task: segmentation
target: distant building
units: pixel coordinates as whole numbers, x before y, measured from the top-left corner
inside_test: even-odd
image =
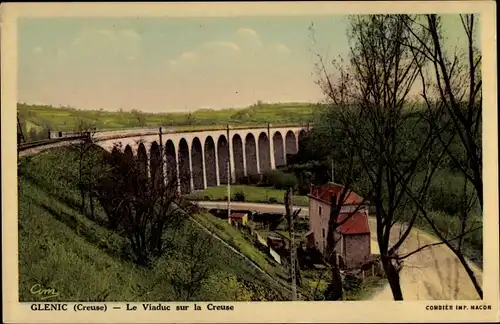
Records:
[[[248,214],[244,213],[232,213],[229,219],[228,220],[229,224],[230,224],[237,227],[246,226],[248,221]]]
[[[337,229],[334,235],[336,243],[335,249],[339,257],[339,263],[341,268],[357,268],[371,260],[370,242],[370,232],[368,221],[369,206],[364,204],[362,197],[351,191],[346,197],[337,220]],[[312,186],[309,195],[309,220],[310,231],[307,235],[307,241],[310,246],[314,245],[320,253],[326,256],[328,229],[331,207],[331,200],[334,194],[339,200],[345,186],[333,183],[329,183],[321,186]]]

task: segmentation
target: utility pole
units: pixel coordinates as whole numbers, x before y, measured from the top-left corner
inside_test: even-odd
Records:
[[[291,269],[292,291],[292,301],[295,301],[297,299],[296,284],[296,255],[294,245],[294,225],[293,204],[292,200],[293,196],[293,190],[291,187],[289,190],[289,197],[288,201],[290,206],[290,225],[289,229],[290,229],[289,233],[290,237],[290,257]]]
[[[230,220],[231,216],[231,207],[230,209],[231,193],[230,187],[231,181],[231,162],[230,147],[229,124],[227,124],[227,156],[228,160],[227,165],[227,182],[228,180],[227,189],[227,202],[228,216],[228,220]]]
[[[228,179],[227,190],[227,202],[228,218],[230,221],[231,215],[231,211],[230,204],[231,198],[230,181],[230,163],[228,158],[227,169],[227,175]]]
[[[20,122],[19,115],[17,115],[17,147],[18,145],[17,156],[19,162],[19,148],[21,144],[25,142],[25,139]]]
[[[332,156],[331,165],[331,182],[334,183],[334,161]]]
[[[17,116],[17,127],[18,141],[18,145],[24,142],[25,142],[24,134],[23,133],[20,121],[19,116]]]
[[[164,188],[166,187],[166,170],[167,166],[166,165],[166,161],[163,150],[163,141],[162,137],[163,133],[162,131],[162,127],[160,125],[159,130],[159,142],[160,142],[159,146],[161,163],[161,171],[160,169],[161,175],[161,187]]]

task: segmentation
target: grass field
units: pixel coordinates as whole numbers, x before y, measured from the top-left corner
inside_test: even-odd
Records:
[[[114,112],[102,110],[79,110],[71,108],[34,105],[19,103],[17,107],[20,120],[27,133],[34,126],[39,132],[42,128],[57,131],[76,131],[79,120],[94,125],[97,129],[108,130],[123,129],[136,127],[181,126],[194,127],[198,126],[211,127],[215,125],[219,127],[229,124],[234,125],[264,125],[268,123],[280,124],[295,123],[301,123],[305,124],[311,121],[312,115],[316,105],[305,103],[260,104],[241,109],[203,109],[188,113],[146,113],[138,111],[120,111]]]
[[[248,185],[231,185],[231,198],[234,200],[234,195],[239,192],[243,193],[245,197],[245,202],[262,203],[269,203],[284,204],[284,190],[275,189],[271,187],[260,187]],[[227,199],[227,186],[212,187],[199,191],[194,192],[188,195],[187,198],[193,200],[202,200],[221,201]],[[293,204],[296,206],[308,206],[308,196],[293,196]]]
[[[208,213],[206,214],[197,215],[196,217],[203,225],[223,239],[237,250],[246,256],[261,268],[273,277],[280,281],[285,278],[289,279],[289,274],[285,268],[277,263],[269,256],[261,252],[252,242],[251,237],[244,232],[232,226],[225,220],[220,219]]]
[[[30,289],[36,284],[56,290],[60,295],[48,301],[157,301],[182,300],[177,289],[187,278],[186,269],[197,262],[189,257],[190,243],[189,238],[196,232],[199,238],[208,235],[190,221],[185,221],[181,229],[168,231],[165,236],[172,239],[172,245],[166,254],[149,268],[135,266],[126,252],[127,239],[119,234],[101,226],[99,220],[104,219],[103,211],[97,207],[97,221],[91,221],[80,212],[79,197],[75,181],[77,169],[75,152],[68,148],[59,148],[31,157],[21,158],[19,170],[19,287],[20,301],[40,301],[40,296],[31,294]],[[210,275],[189,299],[206,300],[256,300],[270,296],[279,300],[286,294],[248,263],[213,238],[208,237],[210,250],[202,263],[208,268]],[[234,233],[224,235],[230,241]],[[264,257],[254,253],[254,258]]]

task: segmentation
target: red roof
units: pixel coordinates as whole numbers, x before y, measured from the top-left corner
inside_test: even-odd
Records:
[[[232,215],[231,213],[231,218],[233,218],[237,219],[242,218],[248,214],[238,213],[233,213]]]
[[[366,213],[362,212],[359,212],[354,214],[346,213],[340,213],[337,219],[337,223],[343,223],[339,227],[340,232],[345,235],[366,234],[370,234],[370,231],[368,223],[368,218]]]
[[[336,195],[338,200],[345,189],[343,185],[333,183],[329,183],[324,185],[320,186],[311,187],[311,191],[308,197],[318,200],[325,202],[325,203],[330,204],[332,195]],[[348,193],[344,199],[343,205],[349,205],[360,204],[364,201],[359,195],[352,191],[348,191]]]

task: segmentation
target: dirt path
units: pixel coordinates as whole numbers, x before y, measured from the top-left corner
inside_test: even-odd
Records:
[[[401,274],[401,283],[404,300],[475,300],[479,298],[467,274],[454,254],[444,245],[440,245],[422,250],[406,259]],[[402,254],[410,252],[425,244],[437,242],[437,239],[422,231],[413,229],[400,250]],[[264,212],[283,212],[284,207],[280,205],[273,205],[249,203],[231,203],[232,208],[246,209]],[[391,288],[387,285],[373,295],[372,300],[393,300]],[[372,253],[379,253],[376,239],[376,220],[370,217],[369,222],[372,235],[371,244]],[[200,205],[209,208],[226,208],[226,204],[222,202],[199,202]],[[482,284],[482,270],[472,264],[472,270],[476,273],[479,283]],[[395,226],[390,240],[396,240],[399,234],[399,227]],[[308,214],[308,208],[302,207],[301,214]]]

